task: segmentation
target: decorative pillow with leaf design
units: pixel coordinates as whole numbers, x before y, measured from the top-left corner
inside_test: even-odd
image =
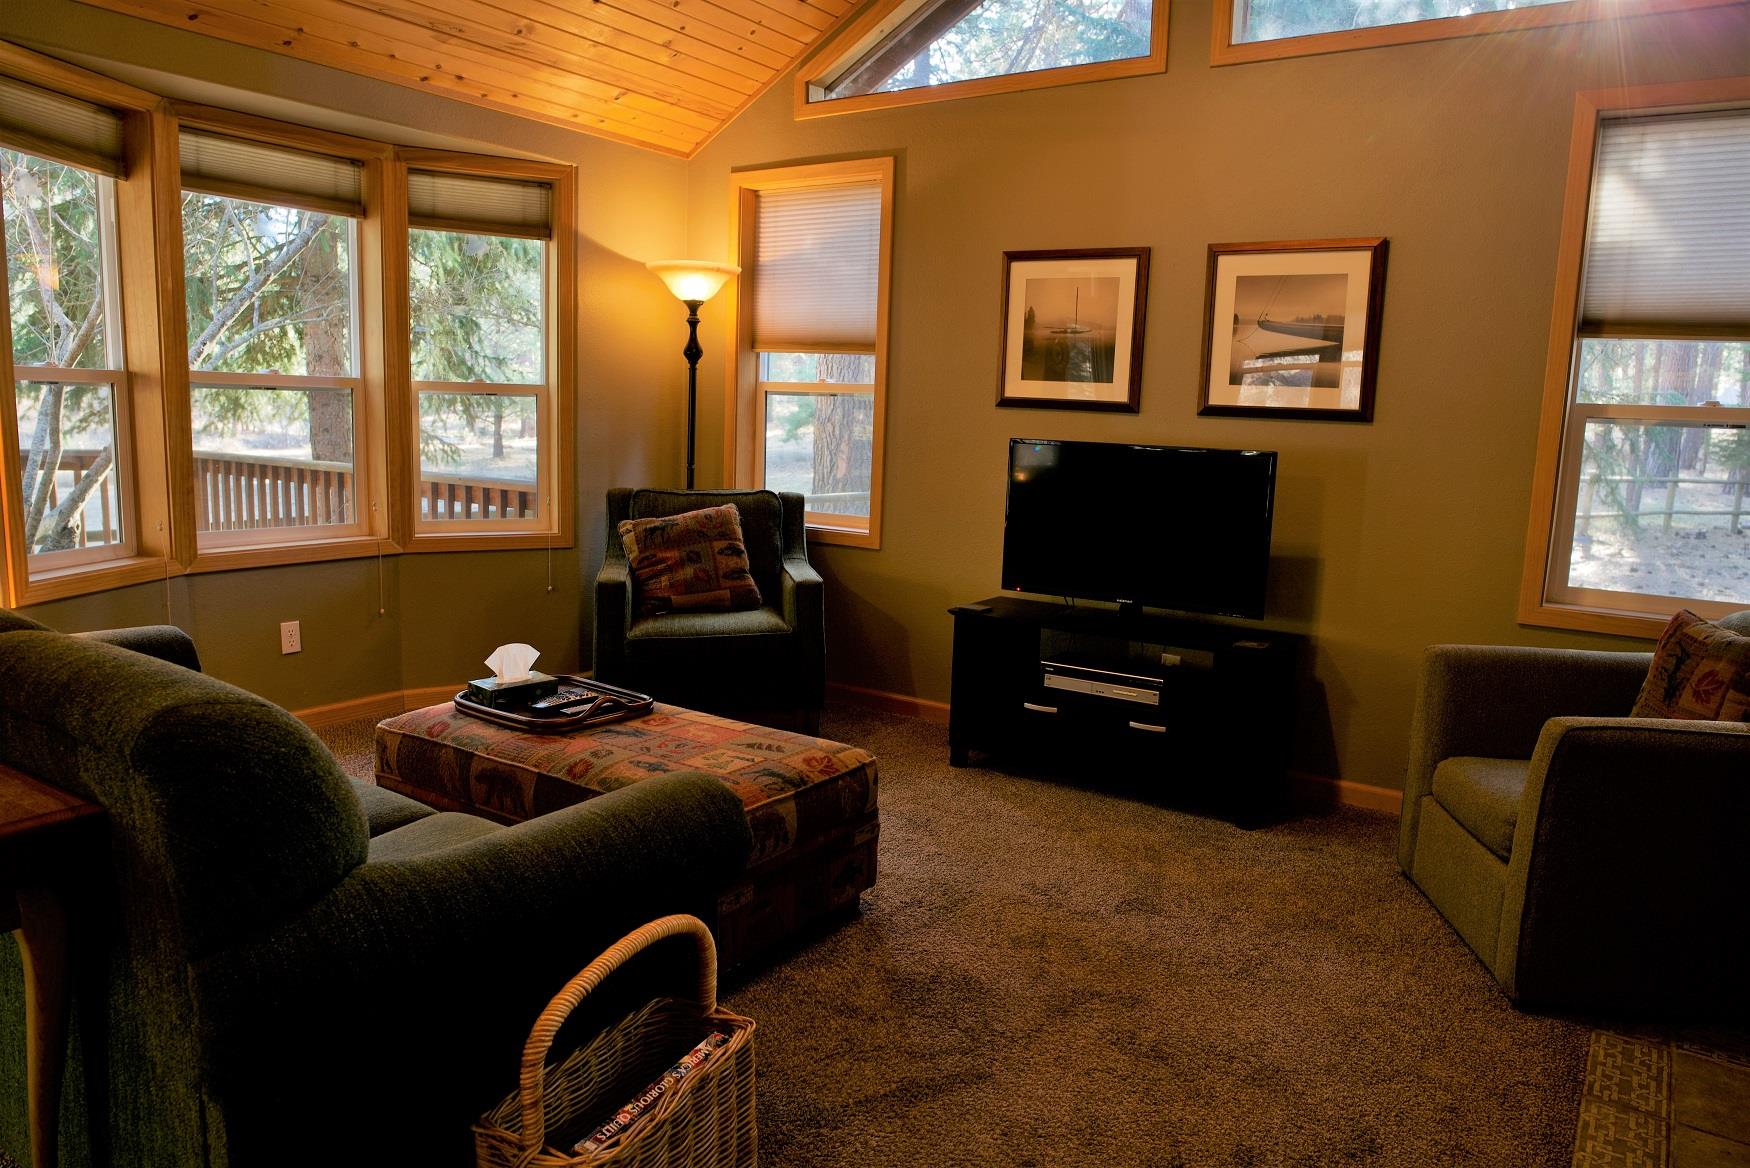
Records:
[[[762,602],[759,590],[752,576],[737,509],[732,505],[723,505],[663,517],[620,521],[617,529],[631,570],[639,616],[686,611],[732,611],[759,608]]]
[[[1633,707],[1632,716],[1739,721],[1750,722],[1750,636],[1741,635],[1714,624],[1686,609],[1675,614],[1660,637],[1648,676]]]

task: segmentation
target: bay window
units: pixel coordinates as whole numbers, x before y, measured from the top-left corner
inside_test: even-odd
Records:
[[[409,361],[417,431],[415,534],[548,532],[555,524],[552,482],[557,419],[554,367],[556,266],[552,254],[556,205],[554,183],[543,167],[504,165],[490,174],[438,168],[444,160],[430,155],[408,171],[408,263]]]
[[[203,549],[361,532],[357,415],[362,386],[358,348],[357,225],[364,213],[362,168],[357,162],[185,128],[181,135],[183,232],[196,528]]]

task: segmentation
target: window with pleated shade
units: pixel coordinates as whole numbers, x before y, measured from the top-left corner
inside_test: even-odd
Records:
[[[746,430],[746,467],[735,476],[741,482],[804,495],[808,523],[816,538],[873,547],[878,538],[883,415],[885,398],[886,287],[892,212],[892,159],[877,159],[736,174],[741,218],[741,346],[745,351],[739,413]]]

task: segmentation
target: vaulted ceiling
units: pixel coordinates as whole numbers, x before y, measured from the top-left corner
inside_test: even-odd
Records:
[[[682,156],[691,154],[780,76],[855,4],[850,0],[216,0],[82,0],[95,6],[634,144]]]

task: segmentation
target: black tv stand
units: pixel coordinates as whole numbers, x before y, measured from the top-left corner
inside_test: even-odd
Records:
[[[1214,804],[1244,825],[1274,814],[1283,800],[1294,713],[1294,682],[1300,638],[1288,633],[1218,620],[1144,613],[1139,605],[1071,605],[1003,595],[949,610],[954,619],[950,723],[950,763],[965,767],[975,752],[1023,762],[1095,784],[1107,776],[1170,800]]]

